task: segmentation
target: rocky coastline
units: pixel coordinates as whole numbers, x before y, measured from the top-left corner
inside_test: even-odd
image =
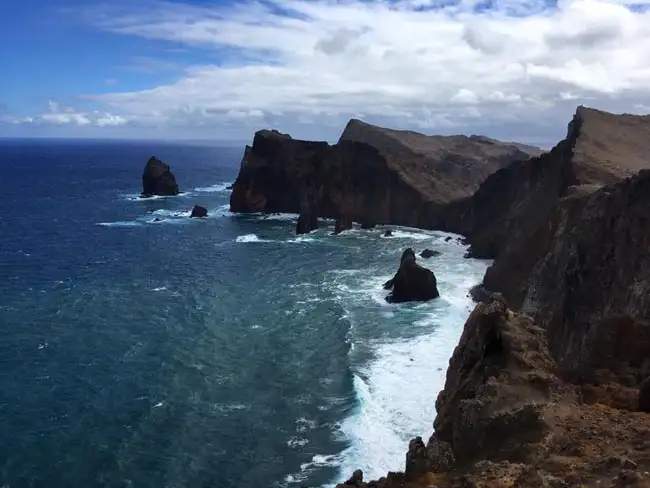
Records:
[[[650,117],[613,114],[578,106],[564,138],[547,154],[517,154],[496,141],[499,156],[485,173],[463,187],[455,170],[442,171],[451,160],[441,156],[416,135],[370,127],[352,120],[337,145],[296,141],[281,133],[257,132],[253,146],[248,148],[231,198],[232,211],[283,211],[355,221],[440,229],[466,235],[471,255],[495,259],[482,281],[481,299],[467,321],[446,373],[446,383],[436,402],[437,414],[430,439],[413,438],[405,456],[404,471],[367,483],[359,471],[340,487],[418,488],[423,487],[650,487],[650,156]],[[464,159],[450,158],[462,167],[473,144],[486,144],[487,138],[463,139]]]

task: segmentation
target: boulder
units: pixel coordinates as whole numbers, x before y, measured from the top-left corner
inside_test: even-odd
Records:
[[[436,277],[432,271],[417,264],[415,253],[410,247],[403,252],[398,271],[393,278],[384,284],[384,289],[392,289],[392,292],[385,299],[390,303],[397,303],[411,301],[426,301],[439,297]]]
[[[433,257],[439,256],[441,253],[438,251],[431,250],[427,248],[428,249],[423,250],[420,254],[421,257],[427,259]]]
[[[179,188],[174,176],[169,166],[154,156],[149,159],[145,166],[142,177],[143,186],[142,197],[150,197],[155,195],[168,196],[174,196],[179,194]]]
[[[469,295],[473,301],[479,303],[488,301],[492,294],[489,290],[487,290],[483,284],[477,284],[470,289]]]
[[[191,213],[190,218],[203,218],[208,216],[208,212],[206,208],[198,205],[195,205],[192,210]]]
[[[392,237],[393,235],[393,233],[391,229],[387,229],[384,233],[383,236],[386,237]]]

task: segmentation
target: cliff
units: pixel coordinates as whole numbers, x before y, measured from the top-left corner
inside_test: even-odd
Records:
[[[650,486],[650,261],[650,171],[645,156],[650,146],[650,117],[615,115],[579,107],[570,125],[566,138],[549,153],[526,162],[516,163],[488,177],[473,197],[449,205],[446,224],[463,228],[476,248],[497,259],[485,274],[484,285],[497,293],[477,306],[467,321],[448,368],[445,386],[436,403],[435,433],[426,444],[419,437],[410,442],[404,473],[391,473],[384,479],[359,486],[398,487],[588,487]]]
[[[348,123],[338,143],[331,146],[326,143],[297,140],[276,131],[263,130],[256,133],[252,145],[246,148],[238,177],[233,186],[230,203],[232,212],[277,212],[300,213],[304,222],[313,221],[313,215],[341,219],[342,228],[349,227],[352,221],[364,223],[379,223],[431,228],[442,206],[456,199],[471,195],[487,175],[515,161],[528,158],[530,154],[516,145],[479,137],[453,136],[427,136],[413,132],[388,130],[353,120]],[[540,149],[530,148],[530,153],[538,154]]]
[[[611,406],[610,390],[586,387],[566,381],[548,346],[547,331],[535,324],[531,317],[509,310],[502,296],[496,295],[476,307],[466,322],[461,339],[451,358],[445,385],[436,402],[435,434],[426,443],[419,437],[410,442],[404,473],[391,473],[377,481],[355,483],[359,488],[463,488],[650,487],[650,413],[638,411],[638,390],[632,390],[630,397],[637,400],[627,408]]]
[[[436,227],[465,235],[471,243],[471,253],[478,257],[495,258],[509,249],[522,247],[521,242],[532,239],[532,232],[538,229],[540,223],[548,221],[550,214],[559,198],[566,196],[573,187],[579,186],[581,192],[594,190],[605,184],[614,183],[634,174],[641,169],[650,167],[650,161],[647,157],[650,147],[650,116],[618,115],[580,106],[568,126],[567,136],[549,152],[525,161],[518,162],[497,171],[485,179],[474,195],[448,205]]]

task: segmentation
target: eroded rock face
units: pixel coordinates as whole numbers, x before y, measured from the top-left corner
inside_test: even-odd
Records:
[[[650,345],[650,268],[643,254],[650,244],[650,172],[641,168],[650,165],[650,117],[615,115],[580,107],[569,125],[568,136],[549,153],[537,159],[515,164],[490,176],[464,208],[465,213],[458,222],[465,223],[475,253],[497,258],[483,279],[484,290],[502,292],[510,307],[532,315],[537,324],[547,330],[551,350],[566,377],[578,382],[601,383],[613,382],[627,388],[636,388],[650,370],[643,357]],[[613,403],[631,405],[628,392],[622,391]]]
[[[513,161],[530,157],[529,153],[512,144],[461,136],[448,137],[428,136],[406,131],[392,131],[351,120],[337,144],[331,146],[324,142],[301,141],[275,131],[264,130],[256,133],[252,146],[246,148],[238,177],[233,186],[230,203],[232,212],[277,212],[300,213],[301,199],[307,197],[313,202],[317,217],[338,218],[343,216],[346,222],[401,225],[430,228],[442,206],[455,199],[470,195],[487,175]]]
[[[528,278],[516,281],[512,275],[497,275],[500,271],[497,267],[486,275],[486,283],[500,283],[508,279],[515,290],[509,291],[514,303],[533,316],[536,322],[547,330],[552,352],[566,375],[580,382],[616,382],[629,387],[637,387],[650,373],[650,364],[647,358],[650,351],[650,263],[646,257],[650,244],[650,170],[643,170],[635,177],[584,195],[573,195],[560,201],[545,228],[549,237],[538,242],[537,247],[513,251],[502,258],[523,263],[522,254],[535,258],[534,265],[527,268]]]
[[[386,478],[362,484],[363,487],[402,488],[423,488],[431,485],[441,488],[477,487],[542,488],[580,486],[645,486],[637,483],[650,481],[644,473],[650,468],[650,414],[602,406],[599,402],[583,402],[584,392],[581,387],[568,383],[556,374],[559,370],[548,346],[545,330],[535,325],[530,317],[509,310],[502,295],[497,294],[477,306],[466,322],[460,341],[451,358],[444,388],[436,402],[437,415],[434,425],[436,431],[426,444],[419,437],[411,441],[406,457],[405,474],[389,473]]]
[[[398,271],[393,278],[384,284],[384,289],[392,289],[392,292],[387,296],[386,300],[390,303],[397,303],[409,301],[426,301],[439,297],[436,277],[432,271],[417,264],[415,253],[411,248],[407,248],[403,253]]]
[[[583,193],[593,191],[603,185],[614,183],[632,175],[644,168],[650,168],[650,160],[646,157],[650,149],[650,116],[618,115],[580,106],[569,124],[566,138],[556,145],[550,152],[526,161],[517,162],[488,176],[473,196],[449,205],[439,223],[440,228],[468,236],[471,243],[471,254],[476,257],[494,258],[512,248],[524,247],[535,240],[533,233],[537,231],[540,225],[548,221],[558,199],[574,192]]]
[[[550,400],[557,380],[551,372],[554,364],[548,351],[543,330],[535,326],[530,318],[510,313],[502,296],[497,294],[477,306],[466,322],[460,341],[451,358],[445,385],[436,402],[437,417],[434,423],[437,441],[448,442],[458,462],[482,459],[526,462],[528,457],[527,444],[541,441],[549,430],[543,415],[545,403]]]
[[[190,218],[204,218],[208,216],[208,212],[206,208],[198,205],[195,205],[192,210],[191,213]]]
[[[145,166],[142,178],[143,186],[142,197],[150,197],[155,195],[168,196],[174,196],[179,194],[179,188],[174,176],[168,165],[164,163],[156,157],[151,157]]]

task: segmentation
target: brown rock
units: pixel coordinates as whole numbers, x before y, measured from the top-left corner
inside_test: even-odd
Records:
[[[646,157],[650,149],[650,116],[618,115],[580,106],[569,125],[566,138],[556,145],[550,152],[529,160],[515,163],[488,176],[473,196],[447,206],[440,224],[443,229],[469,236],[472,247],[472,256],[493,258],[512,248],[519,248],[536,243],[532,235],[541,224],[547,223],[558,199],[570,193],[589,193],[600,186],[617,182],[634,174],[641,169],[650,167],[650,160]],[[577,191],[576,186],[583,186]]]

